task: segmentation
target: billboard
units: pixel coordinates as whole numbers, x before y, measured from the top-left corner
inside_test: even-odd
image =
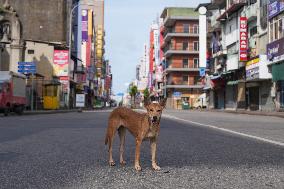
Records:
[[[239,46],[240,44],[239,49],[239,61],[247,61],[248,59],[248,52],[247,54],[248,46],[248,40],[247,23],[247,17],[240,17],[240,35]]]
[[[270,19],[276,16],[282,12],[284,11],[284,1],[282,0],[269,0],[268,9],[268,18]]]
[[[69,51],[67,50],[54,50],[54,56],[53,67],[54,75],[57,76],[61,77],[62,76],[68,76],[68,72],[69,56]]]
[[[282,60],[284,60],[284,38],[282,38],[278,40],[268,44],[267,47],[267,56],[268,60],[274,62]]]

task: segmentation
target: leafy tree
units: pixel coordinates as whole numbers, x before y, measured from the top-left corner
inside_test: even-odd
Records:
[[[144,99],[148,99],[150,95],[148,88],[147,88],[143,91],[144,97]]]
[[[133,105],[135,105],[135,99],[138,92],[138,90],[137,86],[133,85],[130,87],[130,89],[129,93],[132,99],[133,99],[133,103],[131,104],[133,108]]]

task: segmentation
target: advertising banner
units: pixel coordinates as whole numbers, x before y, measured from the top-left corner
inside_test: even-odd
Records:
[[[157,66],[156,67],[156,73],[155,74],[156,78],[156,82],[163,82],[163,66],[161,65]]]
[[[81,14],[82,18],[82,23],[81,21],[82,29],[82,42],[87,42],[88,40],[88,10],[84,9],[82,11],[82,16]]]
[[[57,76],[61,77],[62,76],[68,76],[68,74],[69,54],[68,50],[54,50],[54,61],[53,65],[54,75]]]
[[[251,80],[260,78],[259,77],[259,64],[260,60],[261,59],[258,58],[254,59],[250,61],[249,60],[246,64],[246,80]]]
[[[273,62],[277,61],[284,60],[284,38],[282,38],[278,40],[268,44],[267,47],[267,56],[268,60]]]
[[[63,76],[65,77],[61,77],[59,78],[61,85],[62,83],[62,90],[65,94],[66,93],[68,92],[69,84],[69,77]]]
[[[284,11],[284,1],[282,0],[269,0],[268,9],[268,18],[270,19],[276,16],[282,12]]]
[[[247,23],[247,17],[240,17],[240,35],[239,46],[240,44],[239,51],[239,61],[247,61],[248,59],[248,52],[247,54],[248,46],[248,40]]]

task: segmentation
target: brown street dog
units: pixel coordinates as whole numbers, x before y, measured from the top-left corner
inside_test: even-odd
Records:
[[[119,136],[120,140],[120,162],[122,165],[126,164],[123,157],[125,140],[126,129],[134,136],[136,140],[135,161],[135,168],[137,171],[141,171],[140,160],[140,150],[141,144],[143,140],[149,139],[150,141],[152,160],[152,168],[155,170],[160,170],[160,168],[157,164],[156,160],[156,156],[157,138],[159,133],[160,127],[160,122],[162,111],[166,104],[166,99],[162,99],[160,103],[151,103],[145,100],[144,105],[148,113],[139,113],[132,110],[128,108],[123,107],[119,107],[114,110],[110,115],[108,125],[107,132],[105,140],[105,144],[108,144],[109,156],[109,165],[114,167],[115,163],[112,154],[112,146],[116,131],[118,131]]]

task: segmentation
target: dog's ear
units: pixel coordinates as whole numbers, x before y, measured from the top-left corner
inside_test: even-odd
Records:
[[[150,104],[150,102],[149,98],[145,98],[144,101],[144,106],[147,110],[147,108]]]
[[[167,98],[163,98],[160,102],[160,107],[161,105],[163,109],[164,108],[166,107]]]

